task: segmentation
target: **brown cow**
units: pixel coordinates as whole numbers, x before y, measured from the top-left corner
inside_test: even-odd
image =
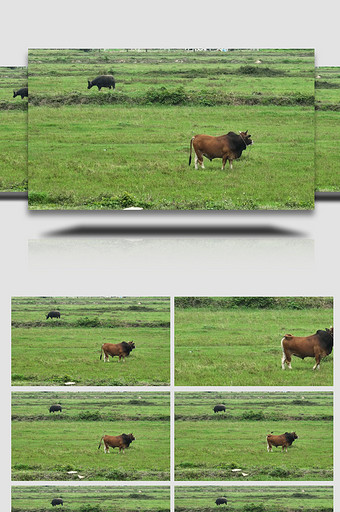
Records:
[[[131,351],[135,348],[135,344],[133,341],[125,342],[126,341],[116,344],[108,343],[102,344],[101,351],[100,360],[102,359],[102,355],[104,352],[104,362],[109,362],[109,356],[118,356],[120,361],[122,357],[125,362],[125,357],[129,355]]]
[[[119,448],[119,454],[123,449],[123,455],[125,452],[125,448],[129,448],[129,446],[135,439],[135,438],[132,433],[128,434],[124,434],[117,436],[112,436],[106,435],[102,436],[102,437],[99,444],[98,449],[100,449],[102,441],[103,441],[104,445],[104,453],[109,453],[109,449],[110,447],[114,449],[115,447]]]
[[[291,446],[295,439],[299,439],[295,432],[289,433],[287,432],[281,435],[273,435],[271,434],[267,435],[267,451],[270,452],[272,451],[272,446],[279,447],[277,446],[282,446],[282,452],[283,452],[285,448],[287,453],[287,447]]]
[[[247,130],[246,132],[239,132],[239,135],[233,132],[229,132],[228,134],[216,137],[202,134],[192,137],[190,144],[189,166],[191,163],[192,145],[194,147],[195,155],[195,169],[198,169],[198,162],[203,170],[204,168],[203,155],[211,161],[215,158],[222,158],[222,171],[225,167],[226,161],[229,160],[230,168],[231,170],[233,160],[239,158],[248,145],[254,144]]]
[[[333,346],[333,326],[329,329],[323,330],[318,330],[315,334],[305,337],[296,337],[290,334],[287,334],[282,338],[281,343],[283,353],[282,358],[282,369],[285,370],[285,364],[287,364],[289,369],[292,369],[291,364],[291,356],[294,355],[302,359],[306,357],[314,357],[316,362],[312,370],[320,369],[320,361],[332,352]]]

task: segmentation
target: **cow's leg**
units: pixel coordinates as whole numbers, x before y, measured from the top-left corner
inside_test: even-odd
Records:
[[[270,452],[272,451],[272,447],[270,443],[267,441],[267,451]]]
[[[285,362],[286,362],[289,369],[292,369],[291,362],[291,354],[288,352],[286,352],[285,355]]]
[[[195,149],[195,169],[198,169],[198,164],[200,165],[203,170],[205,168],[203,160],[203,153],[200,151],[196,151]]]
[[[109,449],[105,442],[104,443],[104,451],[105,455],[107,453],[109,453]]]
[[[109,354],[106,352],[104,352],[104,362],[109,362]]]
[[[315,357],[316,363],[313,367],[313,370],[318,369],[316,370],[320,370],[320,363],[321,359],[320,355],[318,355]]]
[[[230,170],[234,169],[233,168],[233,160],[231,159],[229,159],[229,162]]]
[[[227,157],[223,157],[222,160],[222,172],[225,168],[225,166],[227,159]]]
[[[286,358],[284,353],[283,353],[281,361],[282,369],[283,370],[285,370],[285,366]]]

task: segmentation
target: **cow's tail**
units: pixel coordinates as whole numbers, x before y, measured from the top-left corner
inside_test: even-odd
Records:
[[[194,137],[192,137],[190,143],[190,148],[189,161],[189,165],[190,167],[192,156],[192,148]]]
[[[98,449],[100,449],[102,442],[104,436],[102,436],[99,444]]]
[[[103,345],[101,348],[100,360],[102,360],[103,350]]]

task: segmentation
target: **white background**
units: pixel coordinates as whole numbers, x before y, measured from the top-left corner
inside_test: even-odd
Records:
[[[1,479],[2,507],[10,508],[10,297],[14,295],[295,295],[333,295],[335,299],[335,324],[339,314],[336,307],[339,294],[339,202],[317,202],[315,212],[286,213],[254,212],[161,213],[151,212],[28,212],[25,201],[0,200],[0,241],[1,245],[0,320],[1,345],[0,372],[2,422]],[[26,65],[28,47],[229,47],[316,48],[317,65],[340,65],[339,42],[339,3],[328,0],[316,3],[296,0],[283,2],[242,0],[205,2],[159,2],[69,1],[47,2],[31,0],[1,3],[0,65]],[[94,225],[115,228],[109,237],[50,236],[59,230]],[[262,234],[254,231],[247,236],[228,234],[227,228],[245,226],[255,228],[259,225],[289,231],[286,236]],[[154,226],[154,231],[142,231],[145,225]],[[196,229],[195,236],[190,236],[190,226]],[[168,228],[167,234],[161,234],[162,225]],[[128,226],[136,231],[123,232]]]

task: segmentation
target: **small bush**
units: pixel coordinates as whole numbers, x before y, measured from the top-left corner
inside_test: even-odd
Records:
[[[146,400],[132,399],[127,402],[132,405],[137,405],[142,406],[140,405],[147,406],[153,405],[153,403],[149,401]]]
[[[76,325],[80,327],[98,327],[102,324],[101,323],[98,317],[91,318],[87,317],[85,317],[77,320]]]
[[[247,411],[242,414],[242,419],[246,420],[259,421],[264,420],[265,418],[265,416],[262,411],[257,412],[253,411]]]
[[[233,297],[232,300],[233,305],[238,307],[257,308],[269,308],[274,306],[275,304],[275,298],[273,297]]]
[[[132,305],[127,308],[127,309],[131,311],[145,311],[150,312],[150,311],[154,312],[157,311],[153,308],[143,306],[133,305]]]
[[[82,411],[78,416],[80,420],[91,421],[96,421],[101,420],[101,416],[99,412],[97,411]]]
[[[126,192],[119,196],[101,196],[95,199],[90,200],[85,203],[96,209],[104,209],[109,210],[122,209],[134,206],[135,207],[139,207],[144,209],[148,209],[152,208],[152,203],[140,200],[128,193]]]
[[[317,497],[308,493],[304,492],[296,492],[292,494],[292,497],[296,498],[309,499],[316,499]]]
[[[128,498],[126,499],[130,499],[147,500],[153,500],[154,498],[154,497],[150,495],[150,496],[146,494],[138,493],[132,493],[126,497]]]
[[[238,71],[239,73],[248,75],[265,76],[282,76],[286,74],[281,70],[278,70],[273,68],[256,66],[244,65],[246,66],[241,66]]]
[[[189,99],[189,98],[183,87],[178,87],[177,89],[169,90],[164,86],[160,88],[152,88],[147,91],[145,95],[145,101],[148,103],[157,103],[171,105],[176,105],[186,103]]]
[[[45,193],[35,192],[30,192],[28,195],[28,199],[30,204],[46,204],[50,202],[49,196]]]
[[[26,377],[27,379],[27,377],[21,374],[12,374],[12,381],[18,381],[25,380]]]
[[[315,88],[330,89],[335,89],[340,88],[340,83],[335,83],[324,81],[319,81],[318,79],[315,83]]]
[[[270,477],[271,476],[279,479],[283,478],[292,477],[292,472],[289,470],[281,468],[276,468],[269,472]]]

